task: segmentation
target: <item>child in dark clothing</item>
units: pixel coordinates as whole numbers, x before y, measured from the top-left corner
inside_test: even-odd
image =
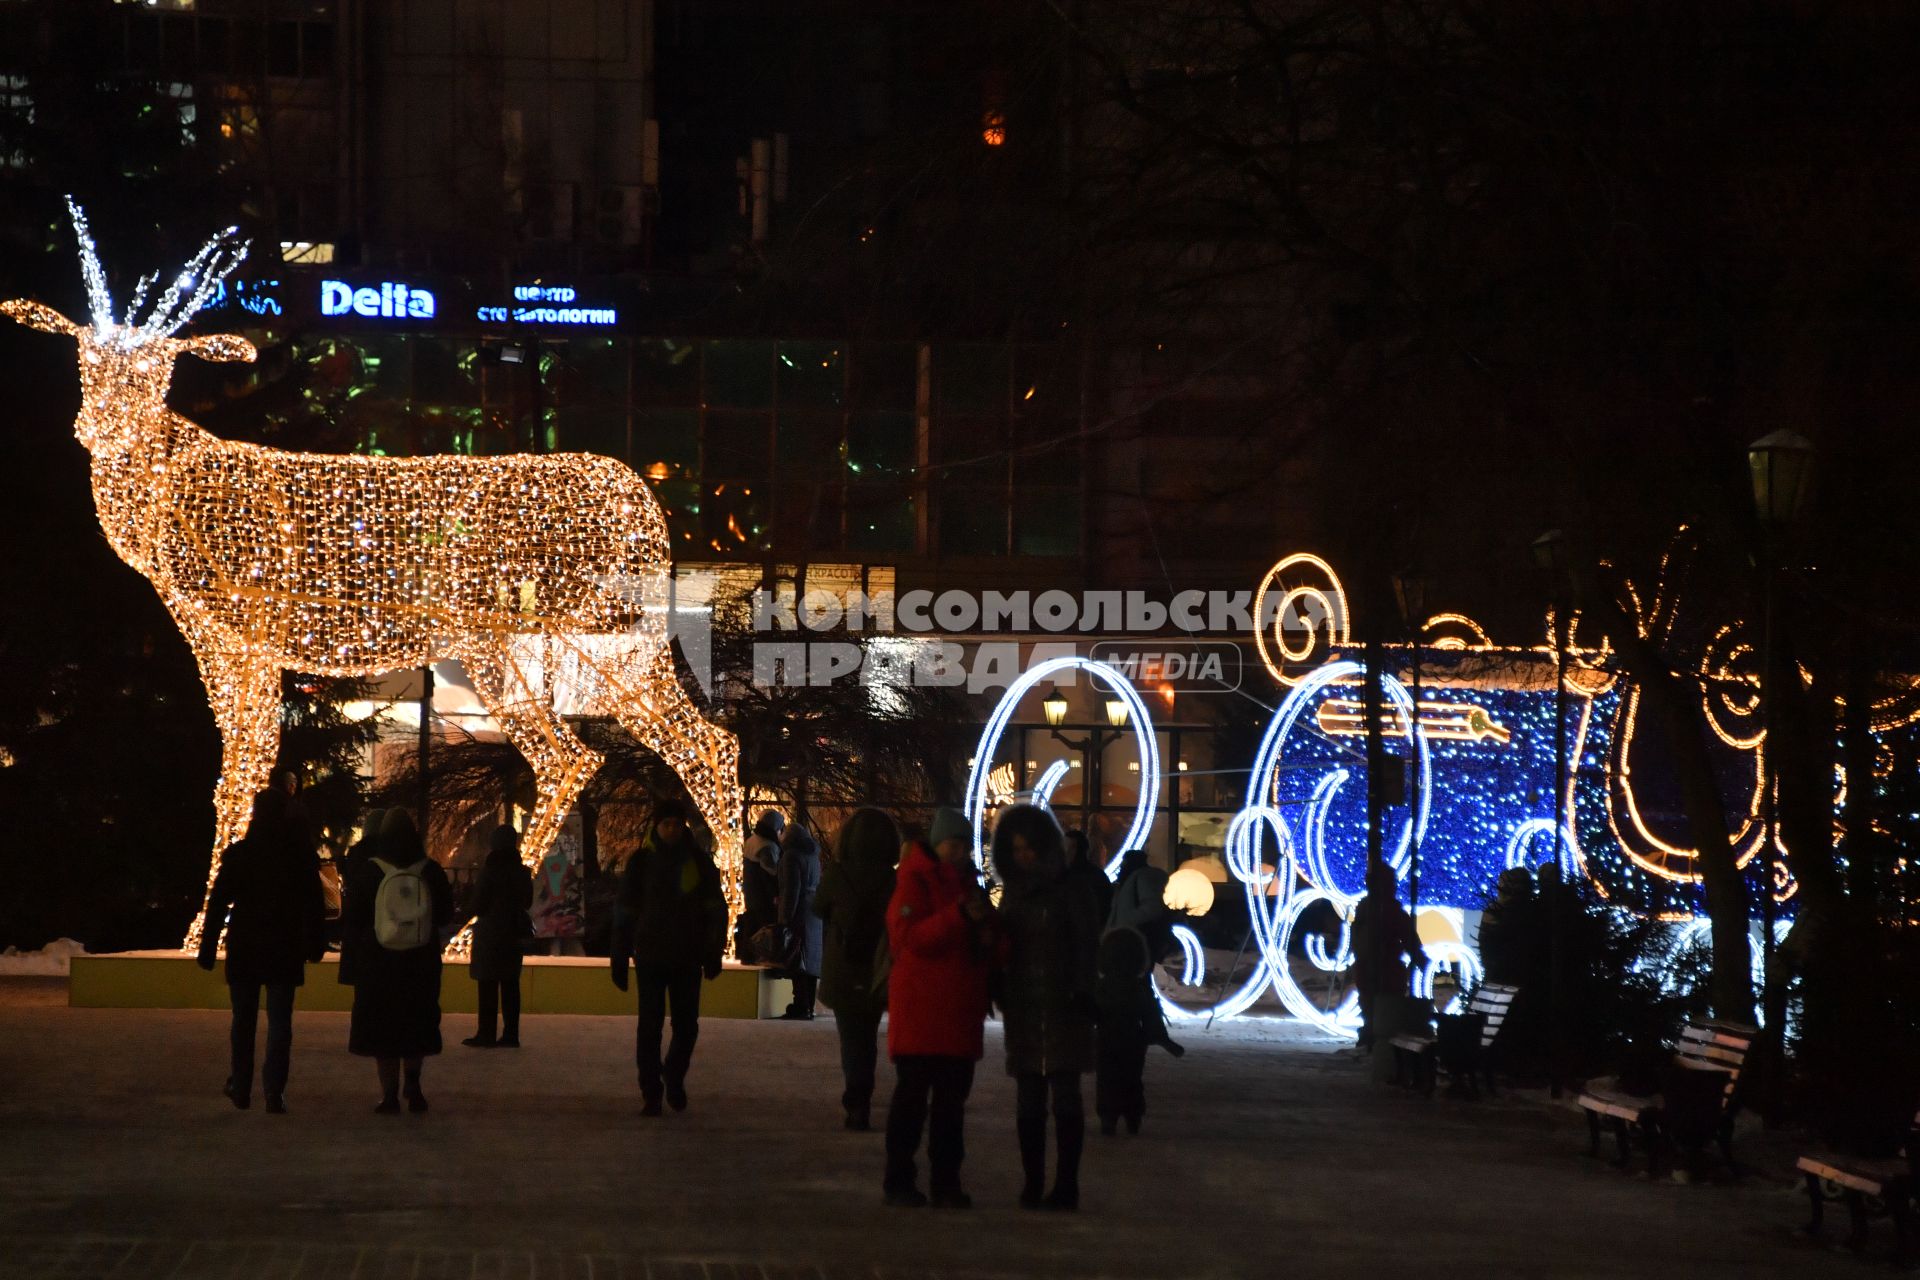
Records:
[[[1098,975],[1095,994],[1099,1012],[1096,1058],[1096,1110],[1103,1135],[1114,1135],[1123,1119],[1130,1133],[1137,1133],[1145,1111],[1144,1070],[1147,1047],[1158,1044],[1177,1059],[1186,1050],[1170,1038],[1165,1018],[1150,983],[1150,951],[1145,937],[1136,929],[1122,926],[1107,930],[1098,949]]]

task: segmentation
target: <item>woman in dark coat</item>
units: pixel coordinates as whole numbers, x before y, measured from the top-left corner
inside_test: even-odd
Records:
[[[895,866],[901,847],[901,832],[891,817],[876,808],[863,808],[854,813],[840,832],[837,859],[826,868],[812,908],[825,927],[820,997],[833,1010],[841,1049],[845,1128],[868,1130],[875,1075],[878,1025],[887,1003],[887,981],[882,965],[886,956],[887,909],[895,888]]]
[[[793,984],[793,999],[781,1018],[788,1020],[811,1020],[814,1016],[815,998],[822,965],[824,945],[823,923],[813,909],[821,878],[820,846],[799,819],[788,824],[782,844],[779,869],[779,920],[788,932],[791,951],[786,967]]]
[[[231,1000],[231,1068],[225,1091],[237,1109],[249,1107],[254,1068],[254,1041],[261,987],[266,987],[267,1039],[263,1078],[268,1113],[285,1114],[284,1094],[289,1073],[295,989],[304,983],[305,963],[321,960],[325,945],[325,904],[316,855],[292,822],[286,793],[268,789],[255,797],[247,835],[226,850],[208,898],[198,964],[211,972],[223,929],[227,941],[225,974]]]
[[[532,877],[521,861],[519,835],[511,826],[496,827],[490,838],[490,850],[476,882],[473,907],[474,921],[468,973],[478,985],[478,1032],[462,1042],[472,1048],[519,1048],[520,981],[524,940],[533,934],[529,911],[532,899]],[[496,1015],[500,1017],[500,1032],[496,1038]]]
[[[452,889],[441,867],[427,855],[410,812],[395,808],[385,817],[374,854],[350,866],[346,879],[343,964],[353,976],[355,992],[350,1022],[349,1052],[375,1058],[383,1094],[377,1113],[398,1113],[402,1063],[405,1069],[405,1094],[410,1111],[425,1112],[429,1107],[419,1084],[423,1057],[441,1052],[440,1020],[441,952],[453,918]],[[402,947],[386,945],[378,935],[379,897],[388,877],[417,876],[419,885],[396,883],[394,893],[404,888],[424,891],[422,941]]]
[[[754,941],[761,931],[778,922],[780,842],[785,830],[785,817],[776,810],[768,809],[760,814],[743,846],[741,886],[743,906],[735,925],[736,954],[744,962],[765,962],[765,958],[755,952]]]
[[[1051,813],[1035,805],[1015,805],[1000,812],[993,834],[993,867],[1004,888],[999,912],[1007,955],[999,981],[1007,1070],[1017,1081],[1016,1115],[1024,1176],[1022,1207],[1070,1210],[1078,1208],[1078,1167],[1084,1140],[1084,1112],[1080,1077],[1095,1066],[1097,952],[1102,923],[1098,895],[1086,877],[1067,874],[1063,836]],[[1058,1158],[1054,1189],[1042,1196],[1046,1170],[1046,1126],[1050,1099]]]

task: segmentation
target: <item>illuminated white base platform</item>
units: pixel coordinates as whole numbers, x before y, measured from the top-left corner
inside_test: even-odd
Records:
[[[68,989],[71,1008],[228,1008],[229,1000],[222,967],[204,972],[186,952],[166,950],[74,955]],[[533,956],[526,959],[521,980],[523,1013],[633,1016],[637,997],[612,986],[606,958]],[[747,1019],[777,1017],[791,1000],[791,983],[767,967],[730,964],[702,992],[701,1011],[704,1017]],[[297,990],[297,1010],[346,1012],[352,1005],[352,988],[338,982],[338,956],[330,953],[324,961],[308,966],[306,984]],[[475,1012],[478,992],[464,962],[449,962],[443,967],[441,1005],[445,1013]]]

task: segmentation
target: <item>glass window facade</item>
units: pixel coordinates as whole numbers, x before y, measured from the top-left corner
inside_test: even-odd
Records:
[[[336,446],[391,454],[586,451],[619,458],[652,481],[669,515],[677,555],[690,559],[853,554],[862,558],[1078,556],[1084,539],[1077,380],[1053,361],[1002,346],[576,336],[479,340],[471,334],[353,334],[303,336],[290,345],[308,391],[293,416],[324,417]]]

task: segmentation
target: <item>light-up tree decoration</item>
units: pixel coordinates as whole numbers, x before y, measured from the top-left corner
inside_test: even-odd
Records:
[[[232,228],[205,244],[141,318],[136,318],[156,279],[143,278],[119,322],[84,217],[70,202],[92,314],[87,328],[34,301],[0,302],[0,311],[28,326],[77,339],[82,393],[75,434],[92,455],[92,486],[102,530],[120,557],[152,582],[195,655],[223,743],[210,882],[223,849],[245,832],[252,795],[266,785],[278,749],[282,671],[362,677],[454,657],[465,666],[478,697],[534,771],[537,797],[521,847],[529,867],[541,861],[568,810],[601,762],[554,709],[555,674],[564,672],[571,706],[581,714],[610,715],[677,772],[715,837],[731,914],[738,915],[741,795],[734,735],[706,721],[680,686],[666,641],[670,552],[665,519],[647,483],[617,460],[586,454],[396,458],[291,453],[218,439],[165,405],[173,362],[183,351],[216,361],[254,360],[255,348],[238,335],[173,337],[245,255]]]

